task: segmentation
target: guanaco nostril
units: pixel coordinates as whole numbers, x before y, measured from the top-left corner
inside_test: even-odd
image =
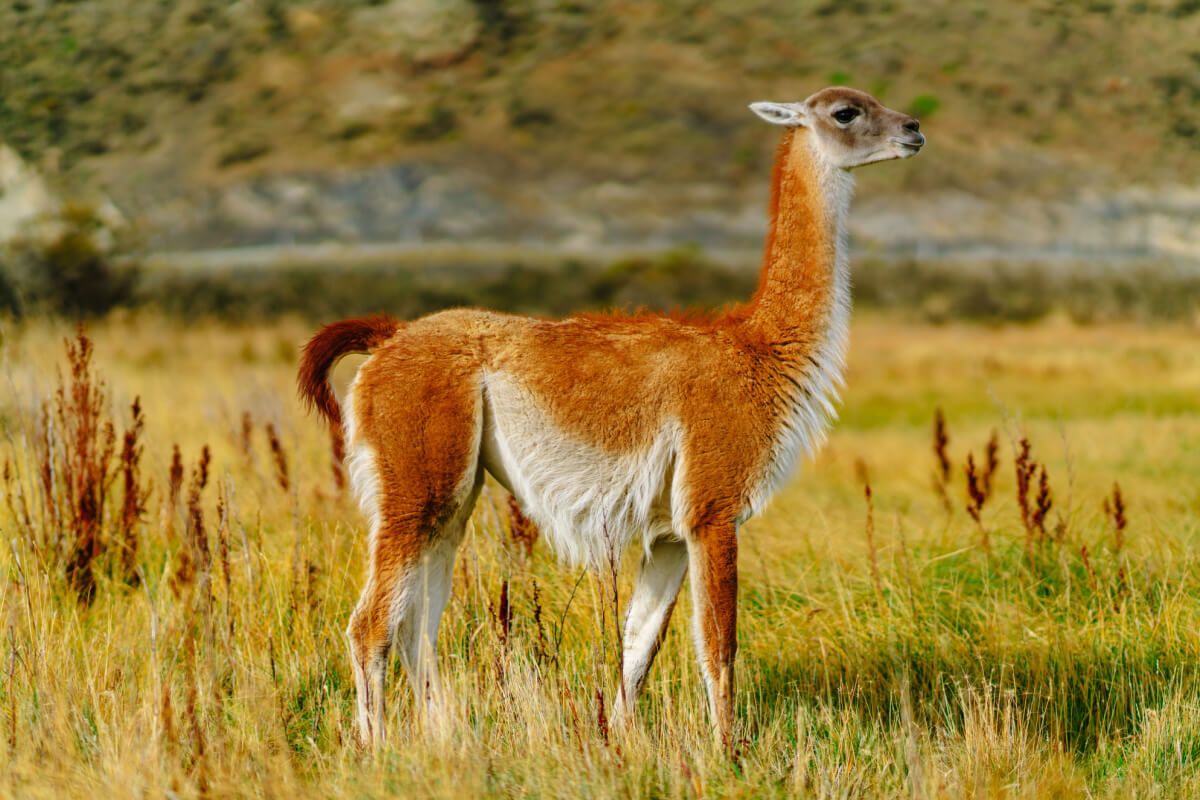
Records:
[[[919,131],[919,121],[915,119],[910,119],[902,126],[907,130],[915,132]]]

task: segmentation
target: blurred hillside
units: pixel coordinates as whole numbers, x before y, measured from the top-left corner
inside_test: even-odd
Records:
[[[352,0],[318,3],[127,0],[11,0],[0,6],[0,136],[68,199],[103,196],[139,228],[151,249],[187,249],[287,243],[476,240],[591,246],[621,242],[656,247],[691,241],[707,248],[755,248],[761,240],[767,176],[777,136],[745,109],[752,99],[794,100],[830,83],[852,84],[920,117],[931,144],[917,160],[863,171],[852,233],[858,246],[880,254],[1054,254],[1200,257],[1200,0],[990,3],[913,0],[650,2],[571,2],[567,0]]]

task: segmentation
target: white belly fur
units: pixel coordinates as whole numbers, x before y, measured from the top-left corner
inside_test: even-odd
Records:
[[[485,387],[482,454],[483,467],[516,496],[560,558],[573,565],[601,566],[620,558],[626,547],[640,535],[646,548],[654,539],[674,533],[682,537],[679,449],[682,440],[680,424],[674,421],[665,424],[646,449],[616,455],[581,441],[556,428],[527,389],[502,372],[485,374]]]

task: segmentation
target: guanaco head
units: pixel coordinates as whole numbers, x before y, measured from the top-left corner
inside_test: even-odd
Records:
[[[885,160],[910,157],[918,152],[925,142],[925,137],[919,131],[919,122],[912,117],[885,107],[872,96],[860,91],[843,87],[830,87],[817,92],[802,102],[791,103],[757,102],[749,105],[753,111],[768,122],[791,127],[804,127],[811,132],[813,144],[825,159],[834,166],[847,169]]]

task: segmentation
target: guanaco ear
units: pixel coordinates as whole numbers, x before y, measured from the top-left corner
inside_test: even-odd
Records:
[[[787,126],[804,126],[806,122],[806,109],[802,103],[779,103],[763,101],[750,104],[749,108],[760,117],[770,123]]]

